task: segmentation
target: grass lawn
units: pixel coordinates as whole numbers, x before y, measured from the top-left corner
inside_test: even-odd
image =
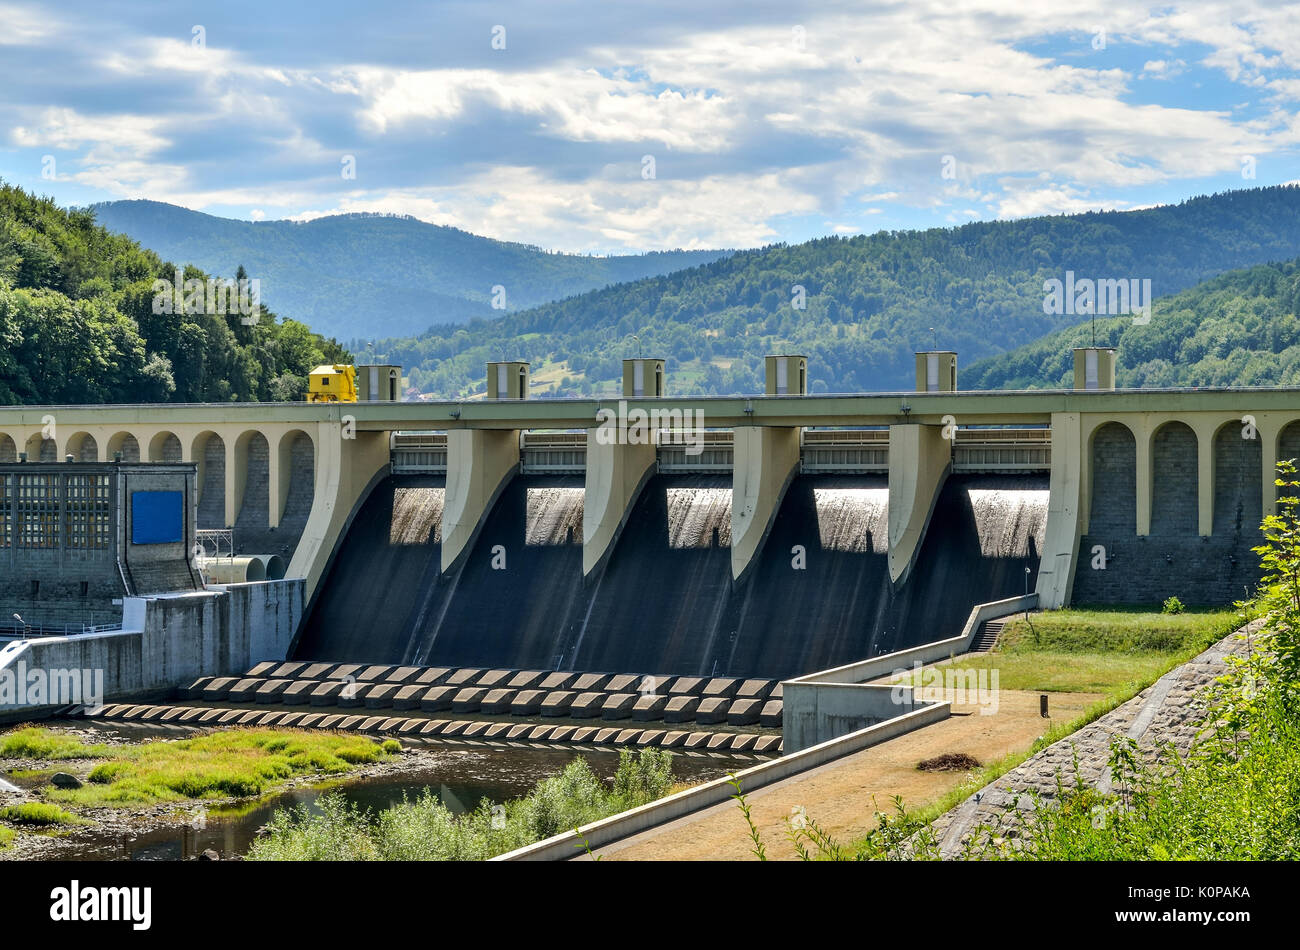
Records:
[[[994,652],[958,657],[951,665],[958,669],[997,670],[1001,689],[1047,692],[1089,692],[1127,699],[1175,666],[1187,661],[1244,623],[1237,609],[1190,609],[1180,614],[1166,614],[1150,609],[1105,609],[1071,608],[1018,617],[1008,622]]]
[[[89,780],[81,789],[45,788],[42,793],[47,800],[77,805],[137,805],[168,801],[261,795],[297,776],[312,774],[341,774],[361,765],[381,761],[401,749],[394,739],[380,744],[362,736],[263,729],[229,729],[178,741],[152,741],[130,746],[85,746],[68,737],[40,727],[29,727],[0,738],[0,755],[42,759],[95,758],[103,760],[90,771]]]

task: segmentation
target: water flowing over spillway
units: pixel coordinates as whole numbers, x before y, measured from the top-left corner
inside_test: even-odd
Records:
[[[539,486],[526,488],[526,506],[525,545],[557,545],[581,543],[583,527],[583,512],[584,492],[582,486]]]
[[[951,476],[940,493],[921,551],[907,581],[895,590],[888,572],[888,490],[884,476],[798,476],[791,482],[759,557],[739,586],[731,582],[731,479],[727,476],[656,475],[646,482],[605,565],[584,581],[582,574],[583,480],[579,477],[516,476],[502,491],[462,564],[445,577],[438,576],[442,481],[411,476],[390,478],[373,493],[340,547],[296,654],[302,658],[436,665],[788,677],[959,634],[973,604],[1025,592],[1027,566],[1031,588],[1046,528],[1046,476]]]
[[[941,491],[912,574],[895,590],[888,571],[888,494],[884,477],[802,476],[792,481],[752,577],[739,591],[726,638],[729,649],[717,658],[721,667],[742,676],[772,667],[781,675],[827,668],[959,634],[974,604],[1025,592],[1025,566],[1036,576],[1048,508],[1045,476],[951,476]]]
[[[389,539],[391,545],[424,545],[430,542],[441,543],[441,522],[445,498],[445,489],[441,487],[407,487],[394,489]]]
[[[660,476],[650,479],[634,506],[604,572],[595,582],[589,609],[568,656],[575,669],[627,669],[659,674],[709,671],[716,636],[731,595],[730,564],[731,479],[726,476]]]
[[[888,554],[888,487],[869,488],[853,487],[849,488],[815,487],[813,493],[820,546],[825,550],[841,552]]]
[[[731,491],[729,487],[667,487],[666,494],[668,545],[673,549],[729,547],[731,542]]]
[[[631,510],[611,559],[597,578],[584,582],[582,571],[582,479],[521,476],[505,487],[461,571],[451,580],[444,608],[412,631],[411,648],[398,660],[425,665],[671,672],[690,672],[707,665],[711,641],[706,631],[715,630],[730,595],[730,478],[722,477],[653,477]]]
[[[1041,551],[1045,538],[1047,505],[1049,492],[1045,490],[1014,490],[971,488],[968,492],[971,508],[974,512],[981,553],[986,558],[1024,558],[1030,556],[1031,550]]]

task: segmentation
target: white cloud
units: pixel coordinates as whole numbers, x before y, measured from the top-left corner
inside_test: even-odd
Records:
[[[26,8],[11,4],[0,4],[0,46],[13,46],[34,45],[55,33],[59,26],[45,10]]]
[[[1170,80],[1186,72],[1187,64],[1181,59],[1173,60],[1152,60],[1144,63],[1139,78],[1146,78],[1164,80]]]
[[[16,126],[11,130],[10,141],[17,146],[71,150],[88,146],[107,145],[115,149],[125,148],[138,155],[150,155],[165,147],[169,141],[158,133],[163,121],[155,117],[128,114],[106,115],[86,115],[69,108],[47,108],[32,116],[33,124]]]
[[[1190,0],[1175,7],[1119,9],[1102,0],[1078,0],[1065,9],[1006,0],[917,0],[909,4],[831,3],[793,7],[776,20],[746,6],[688,23],[669,5],[643,30],[606,33],[575,22],[563,49],[493,66],[471,59],[381,60],[384,44],[351,42],[377,14],[361,9],[336,31],[349,42],[312,50],[240,49],[234,42],[195,49],[186,34],[161,38],[87,10],[83,35],[29,6],[0,5],[8,42],[45,48],[94,94],[82,101],[45,81],[24,87],[22,108],[0,106],[0,125],[15,148],[59,151],[60,177],[111,196],[135,196],[303,219],[338,210],[395,211],[489,235],[574,250],[747,245],[782,238],[783,219],[811,215],[839,233],[886,202],[957,220],[979,215],[1008,217],[1122,206],[1121,191],[1235,173],[1244,154],[1265,163],[1300,146],[1300,118],[1286,105],[1300,99],[1300,9],[1254,0]],[[1191,73],[1234,84],[1232,109],[1204,106],[1179,92]],[[359,178],[341,183],[337,163],[343,153],[358,155]],[[658,160],[658,179],[640,180],[640,158],[649,152]],[[955,182],[940,175],[945,154],[958,162]],[[1094,24],[1106,28],[1107,49],[1092,49]],[[526,46],[524,30],[511,30],[511,53]],[[103,88],[124,90],[105,113]],[[132,105],[140,88],[150,89],[149,105]],[[0,63],[0,83],[22,80]],[[206,152],[192,146],[203,135],[217,146]]]
[[[309,220],[338,213],[371,212],[410,214],[427,221],[504,239],[589,252],[632,246],[653,249],[734,247],[758,245],[778,238],[768,219],[774,210],[795,215],[814,211],[816,202],[775,175],[714,177],[698,181],[648,181],[602,180],[569,184],[553,182],[536,169],[498,169],[448,192],[405,190],[380,195],[357,193],[328,208],[319,208],[292,216],[294,220]]]
[[[437,70],[416,72],[372,69],[357,70],[354,89],[365,104],[360,115],[369,127],[380,134],[397,125],[417,121],[445,122],[462,116],[473,103],[514,115],[534,117],[550,134],[575,142],[657,142],[671,148],[705,152],[725,146],[727,129],[735,126],[735,117],[729,117],[726,98],[701,91],[653,90],[647,81],[604,76],[592,69],[561,68],[525,73],[504,73],[492,70]]]
[[[1071,213],[1106,210],[1125,210],[1126,202],[1112,200],[1104,201],[1082,194],[1076,189],[1065,186],[1031,187],[1009,192],[997,202],[997,215],[1002,218],[1017,218],[1048,214]]]

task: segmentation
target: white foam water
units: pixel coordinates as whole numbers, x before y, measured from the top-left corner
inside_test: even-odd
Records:
[[[681,549],[720,547],[731,547],[731,514],[732,492],[730,488],[691,488],[667,488],[668,543],[670,548]]]
[[[888,488],[816,488],[814,496],[821,545],[824,550],[843,552],[886,554],[888,550]]]
[[[580,487],[528,487],[526,495],[526,515],[525,544],[531,546],[542,546],[572,544],[581,545],[583,536],[583,515],[584,489]]]
[[[441,543],[441,523],[445,499],[445,489],[440,487],[395,488],[389,542],[393,545],[421,545],[430,542]]]
[[[1041,552],[1044,546],[1049,494],[1048,490],[1010,490],[968,489],[968,495],[975,518],[982,556],[996,558],[1017,558],[1031,556],[1030,540],[1033,540],[1036,550]]]

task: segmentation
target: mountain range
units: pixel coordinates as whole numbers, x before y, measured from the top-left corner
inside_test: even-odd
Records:
[[[527,245],[503,242],[404,216],[357,214],[326,216],[307,221],[246,221],[223,218],[156,201],[130,200],[92,205],[98,223],[110,230],[126,234],[168,261],[193,265],[211,274],[232,275],[240,265],[260,283],[263,299],[321,333],[346,341],[417,334],[433,326],[490,317],[598,288],[716,260],[730,251],[674,251],[603,257],[553,253]]]
[[[482,390],[484,361],[520,358],[533,362],[534,395],[573,395],[616,390],[621,358],[639,353],[667,358],[670,392],[716,394],[758,391],[763,355],[781,351],[807,354],[814,393],[910,389],[914,350],[938,347],[958,350],[962,388],[1025,388],[1068,384],[1070,346],[1095,339],[1119,347],[1121,386],[1300,383],[1290,335],[1297,299],[1293,260],[1300,256],[1300,186],[1235,190],[1136,211],[1072,214],[835,238],[733,252],[677,252],[614,259],[561,255],[391,216],[349,215],[298,223],[230,221],[153,202],[117,202],[95,207],[98,222],[129,233],[163,257],[229,273],[239,264],[264,277],[263,294],[280,312],[352,341],[360,361],[381,357],[406,366],[412,385],[433,397],[463,397]],[[1083,312],[1045,307],[1046,287],[1076,277],[1081,281],[1135,281],[1157,298],[1150,323],[1101,314],[1093,324]],[[456,322],[386,335],[387,328],[410,320],[419,301],[441,300],[439,314]],[[489,304],[493,285],[504,284],[512,311],[496,312]],[[610,284],[583,291],[584,280]]]
[[[540,392],[560,395],[612,391],[620,377],[619,359],[636,353],[667,358],[671,393],[725,394],[761,391],[762,356],[781,352],[808,355],[811,392],[892,391],[913,387],[913,352],[934,347],[958,350],[961,366],[980,365],[977,375],[958,373],[963,387],[980,378],[1001,385],[1045,385],[1061,376],[1053,363],[1019,372],[990,370],[982,362],[1089,319],[1075,308],[1049,313],[1045,291],[1052,281],[1136,281],[1156,298],[1168,298],[1229,271],[1300,257],[1300,188],[1292,185],[1232,191],[1141,210],[1048,216],[917,231],[894,231],[749,250],[685,270],[608,287],[489,320],[378,342],[377,349],[408,368],[414,386],[438,396],[470,395],[484,386],[482,364],[489,359],[528,359]],[[1152,338],[1171,331],[1158,316],[1147,331]],[[1272,345],[1263,338],[1246,341],[1252,348]]]

